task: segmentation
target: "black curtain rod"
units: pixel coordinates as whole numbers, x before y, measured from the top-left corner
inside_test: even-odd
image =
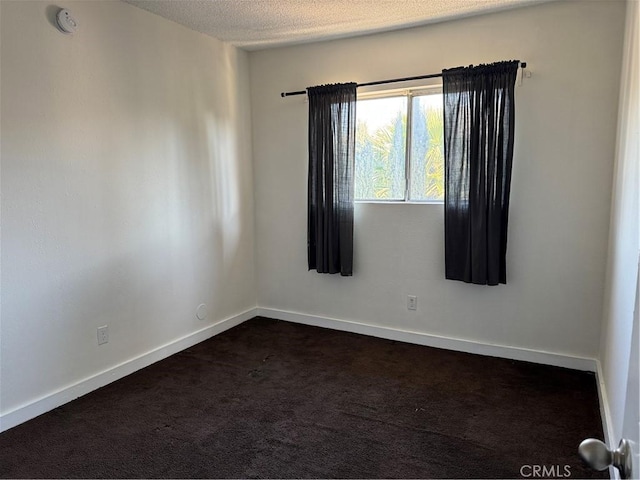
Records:
[[[383,84],[403,82],[408,81],[442,77],[442,73],[435,73],[437,74],[432,74],[409,77],[399,78],[394,79],[377,81],[357,84],[357,87],[361,87],[378,85]],[[293,96],[300,95],[304,95],[308,92],[305,90],[300,90],[302,91],[284,92],[281,93],[281,97]],[[525,62],[520,62],[520,67],[524,69],[528,64]]]

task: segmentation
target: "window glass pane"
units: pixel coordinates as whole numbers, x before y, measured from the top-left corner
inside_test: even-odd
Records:
[[[410,185],[410,199],[420,201],[430,200],[440,201],[444,200],[444,149],[443,126],[443,98],[441,93],[416,96],[412,99],[412,127],[410,165],[411,178]]]
[[[407,97],[387,97],[377,99],[361,100],[357,102],[356,116],[357,122],[355,170],[355,198],[359,200],[403,200],[405,196],[405,166]]]

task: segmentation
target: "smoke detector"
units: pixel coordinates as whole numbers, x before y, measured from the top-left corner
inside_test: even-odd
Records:
[[[68,34],[74,34],[78,26],[77,22],[72,16],[70,12],[66,9],[61,9],[56,16],[57,26],[63,33]]]

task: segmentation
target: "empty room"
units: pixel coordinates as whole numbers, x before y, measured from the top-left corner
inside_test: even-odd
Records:
[[[640,478],[638,345],[640,52],[640,1],[621,0],[0,0],[0,478]]]

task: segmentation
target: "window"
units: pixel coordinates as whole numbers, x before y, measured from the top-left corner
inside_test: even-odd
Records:
[[[357,103],[356,115],[357,123],[355,167],[355,199],[361,201],[397,201],[442,202],[444,198],[444,152],[443,129],[443,101],[441,89],[426,89],[359,99]]]

